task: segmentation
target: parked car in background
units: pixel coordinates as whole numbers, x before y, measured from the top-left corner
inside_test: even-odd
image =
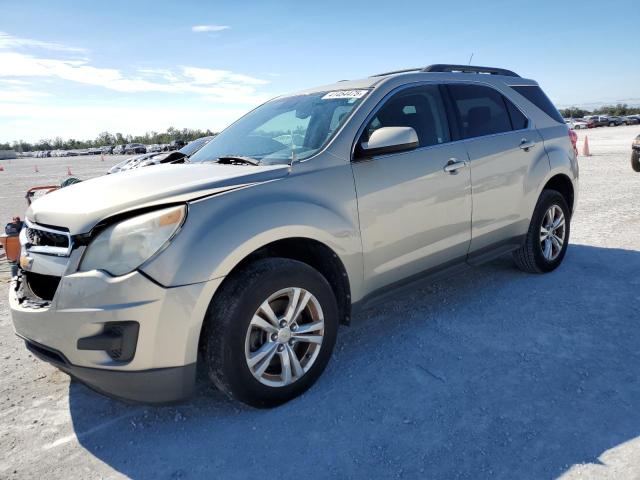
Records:
[[[607,119],[607,125],[611,127],[615,126],[619,126],[623,124],[624,123],[622,117],[618,116],[608,116]]]
[[[105,146],[101,147],[101,153],[104,154],[112,154],[114,149],[114,146],[112,145],[107,145],[109,146]]]
[[[609,124],[609,120],[607,116],[599,115],[593,115],[591,116],[587,116],[583,117],[588,121],[589,128],[592,128],[606,126]]]
[[[153,165],[168,163],[183,163],[189,160],[188,158],[209,142],[214,136],[202,137],[191,142],[178,151],[170,152],[148,152],[144,154],[129,158],[113,166],[107,173],[111,174],[127,170]]]
[[[632,144],[632,150],[631,163],[632,169],[636,172],[640,172],[640,134],[635,139]]]
[[[165,402],[181,400],[194,392],[197,371],[203,373],[229,397],[259,407],[275,407],[303,393],[317,381],[331,358],[340,322],[348,324],[353,313],[384,299],[395,299],[405,289],[511,252],[516,266],[526,272],[542,274],[559,268],[567,251],[577,192],[578,166],[566,123],[537,83],[504,69],[463,65],[435,65],[319,87],[272,99],[242,117],[182,163],[95,178],[41,197],[28,208],[22,243],[24,261],[8,292],[14,328],[33,354],[101,392],[134,401]],[[564,302],[572,293],[557,282],[552,291],[539,283],[540,318],[554,322],[554,302]],[[385,343],[395,339],[382,335],[363,354],[385,355]],[[306,137],[302,145],[274,140],[290,130]]]
[[[174,140],[169,143],[168,150],[172,151],[177,150],[185,146],[187,142],[177,139],[179,140]]]
[[[146,149],[145,145],[137,143],[133,143],[131,144],[127,144],[124,149],[123,153],[127,154],[138,153],[146,153]]]
[[[585,129],[589,127],[589,123],[581,119],[575,119],[571,118],[573,119],[566,119],[566,122],[569,127],[575,129]]]
[[[157,144],[147,145],[147,153],[161,152],[162,150],[162,149],[161,145]]]
[[[630,115],[622,117],[622,123],[625,125],[635,125],[640,124],[640,116],[636,115]]]
[[[127,145],[116,145],[113,150],[113,154],[124,154],[124,150],[126,146]]]

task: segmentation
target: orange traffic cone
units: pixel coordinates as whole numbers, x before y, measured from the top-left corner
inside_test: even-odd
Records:
[[[0,171],[4,171],[4,166],[0,165]]]
[[[38,165],[34,166],[34,173],[39,173],[38,166],[36,166]]]
[[[101,161],[104,161],[104,155],[105,154],[101,153]]]
[[[589,147],[588,138],[586,135],[585,138],[582,151],[582,155],[585,156],[591,156]]]
[[[73,175],[71,171],[70,167],[67,167],[67,174],[68,176],[72,176]]]

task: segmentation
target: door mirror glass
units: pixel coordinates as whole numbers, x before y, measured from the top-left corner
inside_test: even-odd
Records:
[[[362,156],[366,157],[412,150],[419,146],[419,141],[415,130],[411,127],[381,127],[372,132],[368,141],[360,143]]]

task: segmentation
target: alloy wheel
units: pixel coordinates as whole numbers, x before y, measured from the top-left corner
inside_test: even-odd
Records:
[[[554,261],[560,254],[564,245],[566,232],[565,225],[565,219],[563,211],[559,206],[555,204],[549,207],[542,220],[540,231],[540,242],[543,256],[548,261]]]
[[[284,387],[300,379],[313,365],[319,354],[325,333],[323,312],[319,302],[313,294],[303,288],[291,287],[274,293],[263,302],[253,316],[248,328],[245,341],[245,357],[248,367],[255,378],[263,384],[272,387]]]

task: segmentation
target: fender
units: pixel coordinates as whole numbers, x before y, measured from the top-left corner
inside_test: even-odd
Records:
[[[563,125],[561,126],[548,127],[541,130],[540,131],[544,139],[544,147],[549,160],[549,170],[540,184],[538,188],[537,197],[538,198],[543,189],[552,178],[561,175],[565,176],[571,182],[573,189],[573,214],[577,204],[579,189],[578,178],[579,180],[579,168],[577,158],[573,151],[567,132],[567,127]],[[532,214],[536,204],[530,209]],[[571,155],[566,153],[571,151]]]
[[[352,298],[359,294],[363,276],[361,244],[353,179],[348,164],[314,171],[314,175],[306,175],[303,169],[284,178],[247,187],[189,203],[187,219],[181,231],[164,251],[141,267],[142,271],[161,285],[171,287],[202,282],[226,276],[246,257],[263,246],[278,240],[301,237],[316,240],[326,245],[339,256],[346,269],[352,289]],[[331,201],[314,192],[329,194]],[[325,185],[321,189],[310,182]],[[331,192],[326,191],[327,184],[332,186]]]

